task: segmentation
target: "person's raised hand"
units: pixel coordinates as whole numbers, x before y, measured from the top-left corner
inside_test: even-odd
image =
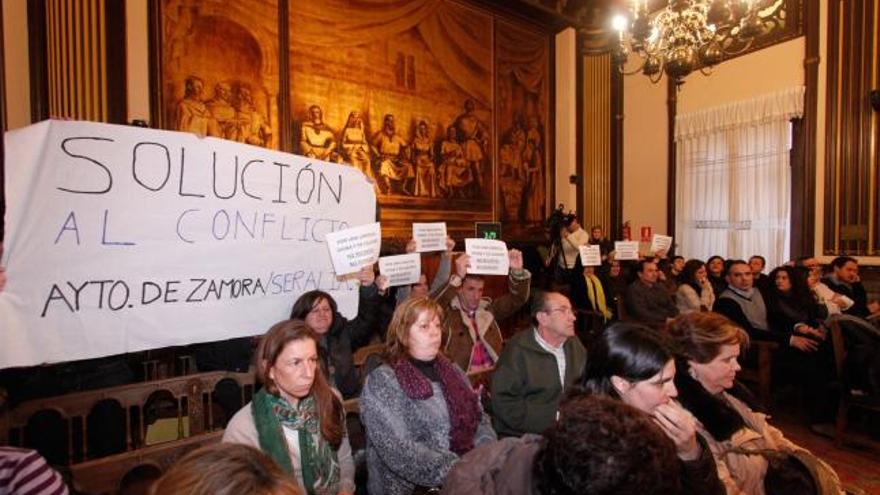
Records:
[[[455,272],[462,280],[467,274],[467,270],[469,262],[469,255],[464,253],[455,258]]]
[[[444,254],[449,255],[451,255],[454,250],[455,246],[455,241],[452,237],[448,236],[447,235],[446,242],[446,250]]]
[[[384,294],[390,286],[390,278],[385,275],[380,275],[375,278],[375,282],[376,286],[380,293]]]
[[[671,402],[657,406],[652,414],[654,420],[675,445],[678,456],[681,460],[690,461],[698,459],[701,453],[701,448],[696,438],[696,425],[693,416],[679,405]]]
[[[416,243],[415,239],[411,238],[407,243],[405,249],[407,254],[416,252]]]
[[[374,265],[370,264],[361,268],[359,272],[357,272],[357,278],[362,286],[369,286],[373,284],[376,278],[374,270]]]
[[[510,249],[508,254],[509,258],[510,270],[519,270],[523,269],[523,259],[522,252],[516,249]]]

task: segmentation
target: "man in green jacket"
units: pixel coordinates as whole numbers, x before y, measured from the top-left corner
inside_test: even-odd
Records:
[[[541,433],[556,420],[560,399],[577,381],[584,368],[587,352],[575,335],[574,328],[575,316],[568,298],[557,292],[545,292],[534,295],[531,310],[533,327],[520,332],[507,342],[499,358],[492,379],[492,401],[495,429],[499,436],[519,436],[525,433]]]

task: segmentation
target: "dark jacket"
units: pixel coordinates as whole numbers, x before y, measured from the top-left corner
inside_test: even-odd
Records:
[[[580,378],[586,361],[586,350],[576,337],[569,338],[563,346],[566,359],[565,390],[561,387],[556,358],[540,346],[534,337],[535,329],[529,328],[518,333],[507,342],[498,361],[492,377],[492,401],[495,429],[499,436],[519,436],[525,433],[541,433],[555,421],[561,396]]]
[[[648,326],[657,327],[665,325],[667,318],[672,318],[678,315],[678,310],[671,296],[665,287],[658,282],[650,286],[637,279],[626,289],[625,303],[628,316],[633,319]]]
[[[361,287],[359,291],[359,304],[356,318],[349,320],[337,312],[334,314],[333,323],[327,333],[322,336],[319,342],[319,352],[323,367],[332,379],[332,383],[346,399],[356,397],[360,392],[360,385],[353,361],[353,352],[368,344],[371,337],[375,331],[376,321],[380,300],[375,284],[367,287]]]
[[[450,471],[444,483],[442,494],[455,495],[463,494],[474,495],[538,495],[534,474],[534,464],[544,442],[542,435],[526,434],[521,437],[510,437],[486,444],[473,450],[461,458]],[[702,449],[701,457],[693,461],[681,462],[680,476],[683,495],[725,495],[726,491],[718,477],[716,465],[711,451],[703,438],[698,435],[697,439]]]
[[[867,318],[870,314],[867,304],[867,293],[862,283],[858,282],[851,284],[846,284],[830,276],[823,279],[823,282],[833,291],[848,297],[854,301],[854,304],[843,313],[862,318]]]
[[[442,494],[455,495],[538,495],[533,474],[533,468],[536,457],[544,442],[544,437],[527,433],[521,437],[511,437],[488,443],[472,450],[455,463],[444,482]]]
[[[718,477],[718,472],[714,457],[706,441],[697,433],[697,440],[701,448],[701,454],[698,459],[691,461],[680,461],[680,477],[682,489],[682,495],[726,495],[726,489]]]
[[[770,280],[769,276],[763,273],[760,273],[754,277],[753,282],[754,287],[759,290],[766,299],[770,293],[774,288]]]
[[[793,331],[796,325],[803,324],[816,328],[822,325],[822,321],[827,317],[827,310],[816,301],[799,301],[789,294],[783,294],[773,289],[767,299],[768,305],[768,318],[771,327],[783,331]]]
[[[719,295],[727,288],[728,284],[724,277],[717,277],[711,274],[708,274],[708,279],[713,288],[714,294]]]
[[[768,314],[768,328],[759,328],[754,326],[748,319],[737,301],[741,296],[737,293],[733,291],[725,289],[716,299],[712,309],[715,312],[724,315],[746,331],[752,340],[773,341],[785,346],[789,345],[790,336],[792,332],[790,328],[788,330],[776,331],[777,329],[770,328]],[[764,297],[759,290],[755,288],[753,297]]]

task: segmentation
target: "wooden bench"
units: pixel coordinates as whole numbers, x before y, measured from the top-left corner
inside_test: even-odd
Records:
[[[845,337],[839,321],[833,320],[829,325],[833,348],[835,367],[840,387],[839,391],[838,408],[835,424],[835,445],[839,448],[848,443],[860,444],[871,448],[880,451],[880,443],[870,438],[866,435],[861,435],[848,431],[850,409],[861,409],[874,416],[880,416],[880,403],[872,396],[853,393],[853,388],[847,379],[846,360],[847,351]]]
[[[159,472],[163,473],[183,456],[190,451],[203,446],[218,442],[222,439],[223,431],[219,430],[174,441],[159,444],[115,455],[108,456],[71,465],[70,469],[74,487],[79,493],[96,494],[107,494],[116,493],[124,476],[136,468],[142,466],[154,466]]]
[[[758,398],[764,407],[769,409],[770,405],[770,401],[772,378],[772,355],[779,345],[774,342],[754,340],[751,341],[752,349],[748,352],[755,352],[757,360],[754,367],[743,367],[738,374],[738,379],[756,384]]]
[[[66,450],[68,467],[73,475],[75,485],[85,493],[113,493],[123,476],[137,465],[150,464],[162,469],[189,450],[208,443],[218,441],[222,434],[222,425],[215,421],[212,395],[218,384],[226,380],[232,380],[240,389],[242,405],[251,399],[254,391],[254,374],[217,371],[125,385],[23,402],[0,417],[0,445],[30,446],[27,436],[28,426],[35,415],[47,411],[54,413],[66,427],[67,437],[60,439],[60,447]],[[88,451],[90,435],[107,434],[101,431],[89,431],[87,418],[96,406],[107,401],[118,406],[123,411],[125,432],[124,452],[99,458]],[[148,424],[144,417],[149,404],[156,398],[173,399],[177,424],[177,438],[172,441],[150,446],[145,445]]]

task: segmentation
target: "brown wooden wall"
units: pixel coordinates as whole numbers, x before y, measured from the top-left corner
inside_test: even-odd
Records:
[[[584,184],[584,205],[582,223],[586,226],[598,224],[610,230],[611,154],[610,124],[612,115],[611,100],[611,76],[614,69],[611,63],[609,54],[583,56],[583,84],[580,88],[583,93],[583,132],[581,141]]]
[[[125,73],[125,0],[30,0],[28,4],[29,48],[32,57],[31,70],[32,118],[34,122],[48,118],[66,118],[105,122],[122,123],[126,120]]]
[[[880,0],[833,0],[829,3],[827,66],[825,181],[824,254],[880,255],[880,232],[877,224],[880,207],[877,196],[880,155],[877,148],[880,141],[880,113],[871,109],[870,90],[878,88],[878,59],[880,55],[880,44],[878,40]]]

